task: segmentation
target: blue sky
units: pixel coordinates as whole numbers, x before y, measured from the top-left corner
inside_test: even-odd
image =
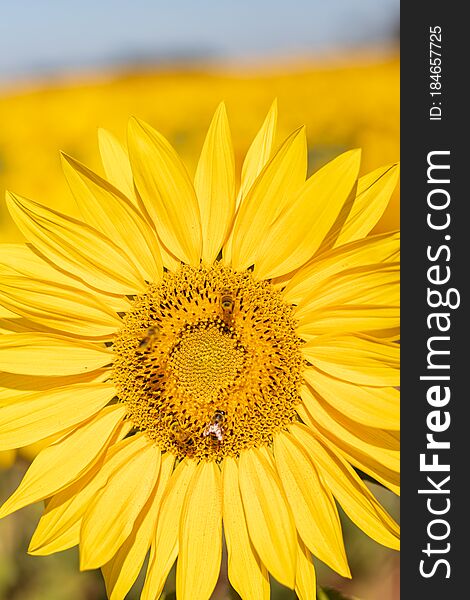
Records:
[[[350,47],[389,39],[398,28],[399,0],[169,0],[5,0],[0,6],[0,81],[66,69],[100,67],[109,64],[124,64],[132,59],[163,60],[176,57],[209,56],[219,59],[245,59],[313,53],[339,47]]]

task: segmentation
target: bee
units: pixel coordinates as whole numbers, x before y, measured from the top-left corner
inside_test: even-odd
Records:
[[[210,422],[204,430],[202,435],[205,437],[209,437],[211,441],[219,444],[223,441],[224,437],[224,432],[223,425],[226,419],[225,411],[220,410],[216,410],[212,417]]]
[[[226,418],[225,412],[221,410],[216,410],[212,418],[212,421],[215,423],[222,424],[225,422]]]
[[[234,299],[231,293],[228,289],[223,289],[221,293],[220,301],[220,305],[223,311],[228,314],[232,314],[234,306]]]
[[[175,420],[170,425],[170,430],[173,436],[175,442],[179,449],[185,451],[190,455],[193,445],[194,447],[194,440],[192,434],[189,430],[185,429],[180,425],[179,421]]]
[[[144,352],[150,349],[157,333],[157,328],[152,326],[148,328],[144,337],[140,341],[138,347],[138,352]]]
[[[222,312],[224,321],[228,324],[231,320],[235,304],[235,300],[233,294],[227,289],[222,289],[219,302]]]

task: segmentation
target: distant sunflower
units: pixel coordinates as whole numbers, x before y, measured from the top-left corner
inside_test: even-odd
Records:
[[[46,506],[28,550],[41,556],[79,544],[81,569],[101,568],[111,600],[123,599],[134,582],[150,547],[150,558],[141,599],[157,599],[176,558],[177,599],[209,599],[219,576],[224,529],[230,582],[244,600],[269,598],[269,573],[304,599],[315,598],[315,577],[311,553],[344,576],[350,576],[335,499],[362,530],[383,545],[398,548],[398,527],[360,479],[356,469],[398,492],[398,308],[399,240],[396,233],[366,237],[384,211],[399,174],[395,164],[359,178],[360,151],[345,152],[306,180],[307,155],[304,129],[299,129],[274,150],[277,111],[275,103],[245,157],[238,191],[231,138],[224,105],[219,106],[210,126],[193,182],[170,144],[146,123],[130,120],[127,152],[108,132],[100,131],[100,147],[107,181],[65,155],[64,172],[84,220],[79,220],[13,194],[7,194],[8,209],[29,244],[2,246],[0,254],[2,312],[0,346],[0,450],[21,447],[52,435],[61,436],[36,457],[18,488],[0,510],[1,516],[46,498]]]

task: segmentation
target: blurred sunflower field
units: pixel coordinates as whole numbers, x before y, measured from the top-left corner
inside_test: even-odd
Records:
[[[25,91],[0,94],[0,156],[1,232],[3,241],[18,241],[18,235],[5,211],[3,199],[5,188],[72,214],[75,208],[61,173],[58,150],[62,150],[95,170],[101,170],[96,135],[98,127],[106,128],[123,141],[128,117],[134,115],[153,125],[169,139],[190,170],[194,171],[207,128],[214,110],[221,100],[225,100],[229,114],[238,166],[274,98],[278,97],[281,119],[279,125],[279,142],[298,126],[305,124],[307,129],[310,172],[344,150],[359,147],[363,149],[362,174],[399,159],[399,58],[393,55],[378,61],[373,54],[311,65],[307,63],[289,67],[244,71],[165,70],[158,72],[141,72],[96,76],[76,82],[58,83]],[[398,226],[398,190],[376,231],[390,230]]]
[[[149,123],[168,138],[193,175],[211,116],[220,101],[225,100],[229,115],[238,168],[273,99],[278,98],[280,111],[279,142],[300,125],[306,125],[309,151],[309,171],[313,172],[333,157],[348,149],[362,147],[362,174],[399,159],[399,59],[397,54],[372,51],[329,60],[243,69],[170,68],[94,74],[64,81],[59,80],[0,91],[0,234],[2,242],[24,241],[5,210],[4,191],[8,189],[72,215],[77,214],[74,202],[62,175],[59,150],[64,151],[101,174],[97,137],[97,129],[103,127],[125,142],[127,118],[133,114]],[[37,506],[0,523],[0,600],[104,600],[105,592],[99,574],[94,572],[78,573],[76,548],[51,557],[28,557],[26,553],[29,537],[39,514]],[[399,597],[397,555],[373,542],[352,525],[345,522],[346,547],[354,576],[352,582],[342,580],[326,567],[318,565],[318,580],[341,590],[350,597],[366,600],[395,600]],[[16,486],[40,446],[22,449],[18,456],[11,452],[0,453],[0,504]],[[373,233],[399,228],[399,193],[397,189],[389,206]],[[378,498],[395,516],[399,507],[390,494],[373,486]],[[272,600],[296,598],[292,593],[273,585]],[[133,600],[139,597],[138,582],[127,598]]]

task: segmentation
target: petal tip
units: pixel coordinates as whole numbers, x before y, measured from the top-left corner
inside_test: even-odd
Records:
[[[224,100],[222,100],[218,105],[215,112],[217,113],[215,114],[222,114],[226,115],[227,113],[226,104]]]
[[[128,131],[131,132],[135,132],[139,130],[146,132],[146,123],[134,115],[133,115],[129,118],[128,123]]]

